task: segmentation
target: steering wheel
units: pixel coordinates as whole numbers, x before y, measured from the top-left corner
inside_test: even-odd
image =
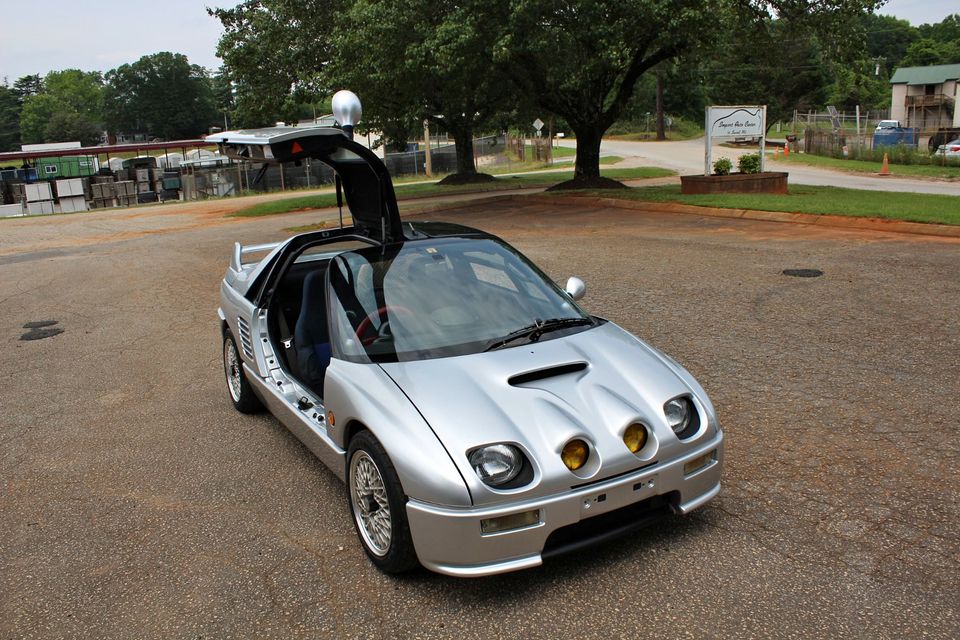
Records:
[[[398,305],[384,305],[363,319],[358,326],[355,332],[356,336],[364,346],[368,346],[374,342],[382,333],[384,327],[388,326],[389,322],[386,318],[387,311],[413,318],[414,314],[411,310],[406,307]],[[374,318],[384,318],[384,322],[381,326],[377,336],[366,338],[361,337],[372,327]]]

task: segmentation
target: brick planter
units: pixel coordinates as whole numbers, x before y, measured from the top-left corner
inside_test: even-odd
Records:
[[[764,172],[764,173],[746,174],[737,173],[726,175],[717,175],[705,176],[699,175],[681,176],[681,194],[743,193],[764,193],[787,194],[787,172]]]

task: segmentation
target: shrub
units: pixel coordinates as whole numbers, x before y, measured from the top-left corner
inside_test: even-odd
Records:
[[[730,174],[733,165],[730,159],[721,157],[713,163],[713,171],[714,175],[726,175]]]
[[[740,173],[749,174],[760,173],[761,161],[759,154],[748,154],[740,157],[738,163],[738,169]]]

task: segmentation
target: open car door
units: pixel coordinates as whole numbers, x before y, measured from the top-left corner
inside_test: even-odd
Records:
[[[390,176],[384,164],[372,151],[352,140],[341,129],[325,127],[273,127],[260,129],[229,131],[208,136],[206,140],[219,146],[221,153],[231,158],[255,163],[274,164],[301,161],[308,158],[317,160],[327,165],[339,176],[356,232],[384,244],[403,240],[399,211]]]

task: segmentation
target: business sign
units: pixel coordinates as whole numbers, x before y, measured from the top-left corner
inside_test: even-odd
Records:
[[[766,106],[711,106],[706,108],[705,129],[705,171],[704,175],[709,176],[712,172],[712,143],[713,139],[757,138],[759,142],[759,150],[761,161],[761,172],[763,168],[764,141],[766,128]]]
[[[713,138],[763,137],[765,133],[765,106],[715,106],[709,107],[707,116],[709,136]]]

